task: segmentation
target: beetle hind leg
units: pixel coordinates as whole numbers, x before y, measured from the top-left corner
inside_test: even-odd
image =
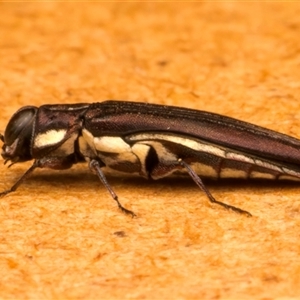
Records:
[[[200,177],[196,173],[190,166],[190,165],[181,159],[178,160],[179,164],[183,166],[194,181],[201,190],[206,194],[208,198],[211,203],[217,204],[229,210],[242,214],[244,214],[250,217],[252,216],[250,212],[241,209],[237,207],[221,202],[215,199],[206,187]]]

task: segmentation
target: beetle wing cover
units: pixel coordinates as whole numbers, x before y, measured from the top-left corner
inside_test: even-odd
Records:
[[[97,103],[90,105],[85,115],[85,128],[95,136],[118,136],[125,137],[134,133],[151,132],[160,132],[183,135],[196,138],[222,146],[237,150],[257,156],[288,163],[300,163],[300,140],[288,136],[265,128],[224,116],[212,113],[184,108],[144,103],[120,101],[106,101],[101,103]]]

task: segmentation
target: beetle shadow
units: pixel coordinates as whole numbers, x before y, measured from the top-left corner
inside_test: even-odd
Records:
[[[184,176],[171,176],[156,180],[150,179],[150,180],[134,175],[125,175],[105,174],[108,182],[113,188],[117,186],[119,190],[125,184],[127,189],[130,189],[140,188],[146,190],[160,189],[168,187],[175,191],[195,189],[199,189],[192,179],[188,175]],[[79,183],[81,187],[92,188],[95,186],[103,186],[98,177],[90,172],[80,171],[72,172],[69,170],[56,172],[43,170],[43,172],[37,172],[31,175],[22,185],[22,186],[26,184],[43,186],[46,188],[55,184],[57,189],[64,188],[67,186],[71,189],[76,187]],[[300,185],[300,181],[277,180],[257,179],[218,179],[202,178],[206,187],[215,191],[237,191],[246,189],[251,192],[252,189],[261,192],[268,190],[280,190],[285,188],[292,189],[299,189]]]

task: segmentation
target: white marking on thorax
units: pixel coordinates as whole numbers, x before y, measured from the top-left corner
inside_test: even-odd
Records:
[[[97,154],[90,146],[85,139],[81,136],[80,136],[78,140],[79,148],[80,152],[88,162],[91,158],[93,158],[97,156]]]
[[[82,131],[82,138],[79,139],[79,143],[80,148],[81,150],[81,146],[84,151],[86,151],[88,147],[92,150],[92,152],[96,154],[97,153],[94,144],[94,137],[88,130],[84,129]]]
[[[126,161],[132,163],[137,163],[138,161],[137,156],[133,153],[131,148],[130,145],[125,142],[122,138],[118,137],[106,136],[102,136],[104,137],[95,137],[94,140],[94,144],[95,148],[98,152],[98,156],[108,165],[112,165],[117,163],[118,162],[124,162]],[[117,154],[116,158],[111,158],[104,153]]]
[[[131,152],[131,149],[130,145],[125,142],[122,138],[118,137],[106,136],[102,136],[104,137],[95,137],[94,139],[94,143],[96,150],[103,152],[114,153],[118,153]]]
[[[74,148],[74,143],[78,135],[74,134],[60,146],[55,150],[49,153],[50,156],[67,156],[73,153],[74,153],[75,149]]]
[[[36,148],[48,146],[60,143],[64,139],[67,132],[67,130],[66,129],[62,129],[56,130],[52,129],[54,130],[49,130],[44,133],[41,133],[36,136],[34,140],[34,147],[36,147]]]

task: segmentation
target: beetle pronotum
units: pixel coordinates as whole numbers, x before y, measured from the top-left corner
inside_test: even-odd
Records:
[[[252,178],[300,180],[300,140],[280,133],[228,117],[207,112],[177,107],[125,101],[106,101],[92,104],[44,105],[40,107],[26,106],[18,110],[11,118],[1,139],[4,143],[2,155],[6,162],[11,161],[10,166],[18,162],[34,160],[33,164],[11,188],[1,193],[0,197],[16,190],[21,183],[37,168],[66,169],[78,162],[87,161],[90,169],[96,173],[122,211],[133,216],[133,212],[123,207],[102,170],[104,166],[117,171],[137,174],[146,178],[159,179],[174,173],[186,171],[205,193],[210,201],[233,211],[251,216],[249,212],[216,200],[205,186],[199,176],[215,178]]]

